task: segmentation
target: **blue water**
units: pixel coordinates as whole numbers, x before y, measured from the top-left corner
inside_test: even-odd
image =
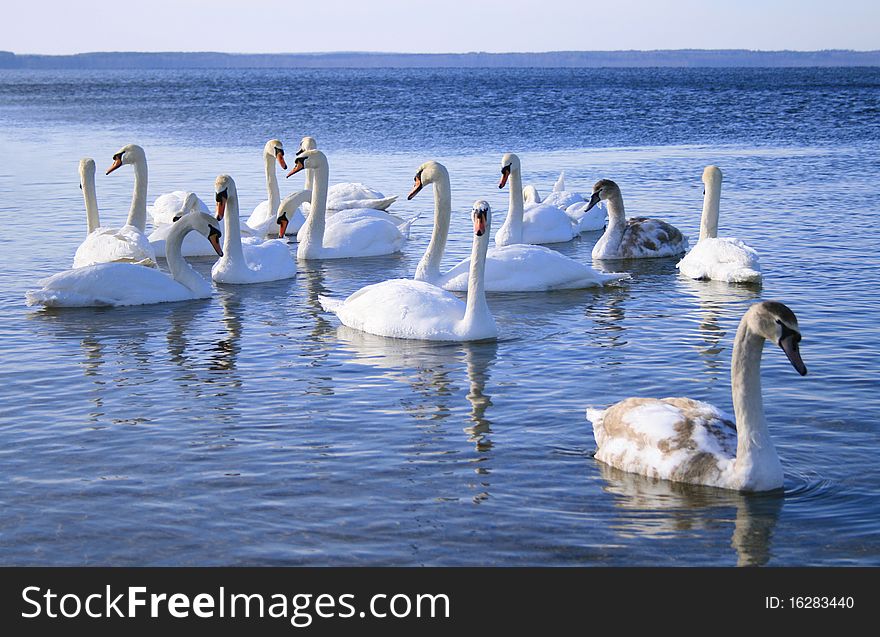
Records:
[[[717,70],[686,69],[394,70],[306,71],[0,72],[0,563],[68,565],[286,564],[481,565],[879,565],[880,551],[877,318],[880,299],[875,220],[880,199],[880,69]],[[331,181],[363,181],[389,194],[406,194],[419,163],[436,158],[451,170],[454,216],[445,267],[470,253],[466,213],[476,197],[491,201],[499,225],[508,193],[496,188],[502,153],[515,150],[522,159],[525,181],[546,192],[563,169],[570,189],[585,191],[601,176],[619,182],[630,213],[660,216],[697,238],[704,164],[723,168],[721,234],[743,238],[761,252],[765,281],[759,288],[684,280],[669,259],[623,263],[632,280],[602,291],[489,295],[501,335],[497,343],[435,344],[382,339],[344,329],[317,304],[318,294],[343,296],[369,283],[412,273],[431,233],[431,193],[393,204],[399,215],[423,212],[402,255],[358,260],[301,263],[297,279],[254,286],[219,286],[210,300],[135,308],[44,311],[25,307],[24,292],[44,276],[67,268],[86,230],[76,170],[79,157],[92,156],[105,169],[117,148],[132,141],[145,146],[150,164],[149,197],[184,187],[208,199],[217,173],[233,174],[246,212],[265,197],[260,151],[267,138],[280,137],[291,152],[304,134],[314,135],[331,160]],[[689,395],[731,410],[729,363],[734,330],[744,310],[758,299],[781,299],[797,313],[803,333],[802,354],[811,373],[799,378],[778,348],[766,347],[763,373],[765,410],[786,474],[786,494],[753,496],[652,482],[610,470],[593,459],[594,443],[583,410],[631,396]],[[103,222],[122,223],[132,189],[128,168],[97,179]],[[587,262],[598,232],[555,248]],[[282,195],[302,187],[299,176],[282,183]],[[212,260],[199,259],[195,267],[207,275]]]

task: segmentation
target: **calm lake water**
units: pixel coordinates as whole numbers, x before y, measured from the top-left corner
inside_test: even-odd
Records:
[[[880,69],[722,70],[436,70],[91,72],[0,72],[0,563],[51,565],[880,565],[878,310],[880,303],[876,226],[880,190]],[[210,300],[133,308],[50,311],[26,308],[23,293],[42,277],[67,268],[86,230],[76,162],[88,155],[98,160],[98,199],[104,224],[121,224],[127,212],[133,177],[129,167],[104,177],[113,153],[127,142],[141,143],[150,161],[149,197],[185,187],[210,200],[217,173],[234,175],[245,213],[265,197],[260,153],[266,139],[280,137],[291,154],[304,134],[314,135],[330,159],[332,181],[363,181],[389,194],[406,194],[419,163],[434,158],[447,164],[452,177],[454,215],[446,267],[470,252],[467,211],[475,198],[489,199],[500,225],[508,193],[497,189],[501,154],[515,150],[523,161],[524,180],[546,193],[562,169],[570,190],[586,191],[602,176],[619,182],[630,214],[660,215],[696,240],[702,199],[701,169],[712,162],[724,170],[720,234],[743,238],[761,252],[765,283],[759,288],[683,280],[670,259],[619,263],[632,280],[602,291],[489,295],[502,337],[494,343],[437,344],[381,339],[343,328],[317,304],[318,294],[341,296],[385,278],[411,276],[431,233],[431,191],[392,207],[402,216],[423,212],[402,255],[368,259],[302,263],[296,279],[260,285],[219,286]],[[631,396],[689,395],[732,411],[728,369],[734,332],[744,309],[759,299],[781,299],[798,314],[809,376],[799,378],[777,347],[765,348],[763,379],[767,418],[786,473],[785,494],[751,496],[654,482],[610,470],[593,459],[594,441],[583,410]],[[587,262],[598,232],[556,248]],[[282,182],[282,195],[303,187],[297,176]],[[199,259],[195,267],[207,276],[212,260]]]

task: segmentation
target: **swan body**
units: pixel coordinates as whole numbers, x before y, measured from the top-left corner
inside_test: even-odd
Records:
[[[616,183],[610,180],[602,179],[595,184],[587,210],[591,210],[600,201],[607,201],[608,225],[592,250],[592,258],[600,259],[654,258],[676,256],[686,251],[688,247],[688,240],[677,228],[659,219],[639,217],[626,219],[622,196]]]
[[[502,159],[502,176],[498,188],[503,188],[510,179],[509,209],[507,217],[495,236],[495,245],[499,247],[521,243],[538,244],[564,242],[572,239],[578,234],[576,225],[561,209],[543,202],[532,205],[526,209],[524,205],[520,160],[514,153],[506,153]]]
[[[242,226],[242,232],[246,235],[251,235],[261,239],[277,230],[275,219],[281,200],[279,186],[276,174],[276,163],[286,170],[287,166],[284,156],[283,143],[277,139],[270,139],[264,146],[262,156],[263,158],[267,192],[267,199],[256,206],[246,222]],[[291,227],[291,231],[295,231],[295,227]]]
[[[73,268],[83,267],[100,263],[120,262],[152,267],[156,267],[156,255],[144,233],[146,217],[147,166],[144,150],[139,146],[131,144],[124,147],[113,156],[113,163],[106,173],[109,174],[124,164],[134,165],[135,183],[131,206],[126,224],[120,228],[104,227],[100,226],[91,230],[76,252],[73,261]],[[98,215],[95,192],[94,175],[94,163],[92,160],[91,168],[80,166],[81,185],[86,203],[89,227],[98,222]],[[89,212],[90,206],[94,212]]]
[[[366,209],[385,210],[397,200],[397,196],[386,197],[383,193],[361,183],[353,182],[342,182],[329,187],[327,194],[327,200],[326,211],[331,214],[338,211],[350,209]],[[299,153],[309,150],[314,150],[318,148],[315,138],[310,136],[305,136],[301,141]],[[314,172],[307,169],[305,188],[310,190],[313,186]],[[402,220],[394,217],[391,221],[399,224]]]
[[[544,246],[521,244],[489,249],[486,256],[484,279],[484,290],[492,292],[526,292],[595,287],[619,280],[627,275],[602,273]],[[467,291],[470,275],[471,263],[470,258],[463,260],[446,273],[441,273],[440,265],[447,241],[451,215],[451,191],[448,171],[441,163],[430,161],[420,166],[414,180],[414,187],[408,198],[412,199],[425,185],[433,184],[435,209],[434,226],[431,239],[425,253],[417,267],[414,278],[453,291]]]
[[[195,230],[210,238],[216,249],[220,253],[219,238],[220,232],[214,225],[214,219],[205,213],[195,212],[186,215],[174,224],[174,231],[169,238],[167,259],[171,276],[157,269],[147,268],[129,263],[103,263],[64,271],[40,281],[41,289],[27,291],[26,296],[27,305],[42,305],[48,307],[91,307],[139,305],[207,298],[212,295],[212,285],[187,264],[180,254],[180,246],[186,233]]]
[[[344,325],[366,332],[387,337],[439,341],[463,341],[488,339],[497,337],[497,328],[486,303],[483,278],[491,219],[489,205],[484,201],[477,201],[473,208],[474,236],[468,297],[465,303],[451,293],[425,282],[406,279],[395,279],[367,286],[341,301],[319,296],[325,310],[335,313]]]
[[[762,279],[759,256],[753,248],[736,238],[718,238],[717,233],[722,177],[721,170],[715,166],[707,166],[704,170],[702,179],[704,184],[704,201],[701,222],[700,240],[693,248],[677,265],[682,274],[692,279],[710,279],[734,283],[760,283]]]
[[[736,422],[713,405],[687,398],[628,398],[603,410],[587,409],[587,418],[592,424],[597,447],[596,459],[621,470],[667,480],[745,491],[764,491],[782,488],[783,471],[764,418],[760,377],[760,361],[765,340],[778,343],[801,376],[808,373],[799,353],[800,334],[796,317],[789,308],[779,302],[767,301],[752,305],[742,318],[736,335],[731,366],[732,390]]]
[[[551,193],[542,203],[556,206],[563,210],[576,224],[577,232],[581,233],[605,229],[607,215],[604,202],[600,202],[594,207],[590,208],[588,199],[584,198],[582,194],[565,190],[564,170],[555,183]],[[526,198],[526,206],[530,199]],[[524,188],[524,194],[529,187]]]
[[[224,237],[223,254],[212,267],[212,280],[221,283],[242,284],[266,282],[290,278],[296,275],[297,265],[284,240],[276,239],[245,244],[241,240],[237,191],[234,180],[229,175],[219,175],[215,182],[215,190],[217,202],[217,219],[224,222]]]
[[[186,200],[191,193],[187,191],[178,190],[163,194],[156,198],[151,206],[147,208],[154,226],[173,223],[174,217],[182,215],[187,204]],[[206,204],[196,196],[197,201],[195,209],[201,212],[209,213],[210,211]]]
[[[565,190],[564,170],[563,170],[555,183],[551,192],[543,201],[548,204],[556,206],[563,210],[565,210],[573,204],[586,201],[584,197],[579,193]]]
[[[288,173],[288,177],[307,167],[313,171],[310,212],[305,223],[297,235],[298,240],[297,259],[329,259],[376,256],[390,254],[400,251],[405,243],[406,237],[394,223],[368,214],[353,213],[347,216],[347,211],[340,212],[328,221],[326,214],[326,202],[329,174],[329,166],[325,155],[319,150],[306,150],[297,156],[294,168]],[[280,214],[277,220],[282,234],[286,231],[287,224]]]

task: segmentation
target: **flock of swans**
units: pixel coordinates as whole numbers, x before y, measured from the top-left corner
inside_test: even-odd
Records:
[[[396,199],[358,183],[329,184],[329,162],[312,137],[304,137],[287,177],[305,171],[305,189],[281,199],[275,164],[287,171],[282,142],[273,138],[263,148],[267,195],[245,221],[241,219],[236,184],[231,175],[218,175],[214,185],[215,215],[194,192],[166,192],[147,207],[147,162],[143,148],[129,143],[116,153],[106,175],[128,164],[134,168],[134,190],[126,224],[118,228],[101,226],[95,190],[95,160],[80,160],[80,182],[86,210],[87,236],[75,253],[72,268],[40,281],[41,289],[27,291],[27,304],[60,307],[140,305],[211,297],[214,288],[183,257],[217,255],[210,278],[223,284],[253,284],[295,277],[298,260],[366,257],[396,253],[407,243],[413,221],[387,212]],[[419,166],[408,200],[431,184],[435,203],[432,235],[412,279],[391,279],[366,286],[343,299],[320,296],[321,306],[350,328],[386,337],[446,341],[484,340],[497,337],[498,331],[485,292],[531,292],[598,287],[622,281],[628,274],[602,272],[540,244],[567,242],[586,231],[605,229],[591,252],[596,261],[685,256],[676,264],[683,276],[737,283],[761,283],[758,252],[738,239],[717,237],[722,172],[715,165],[704,168],[704,195],[699,242],[688,252],[688,238],[664,220],[640,217],[626,218],[620,186],[607,178],[596,182],[589,197],[566,190],[563,174],[544,201],[533,185],[523,187],[521,161],[514,153],[503,155],[499,188],[509,187],[509,207],[491,248],[492,211],[486,200],[475,201],[470,216],[473,237],[471,255],[445,272],[440,269],[453,213],[448,169],[434,160]],[[611,466],[655,478],[746,491],[781,489],[784,475],[764,418],[759,365],[765,340],[778,344],[801,376],[807,373],[799,352],[800,333],[794,312],[779,302],[765,301],[752,305],[742,318],[734,342],[731,377],[735,422],[711,404],[685,398],[628,398],[603,410],[587,409],[598,449],[595,458]],[[295,234],[296,256],[290,251],[286,236]],[[157,269],[160,256],[164,256],[169,274]],[[148,211],[155,229],[146,235]],[[452,292],[467,292],[465,302]]]

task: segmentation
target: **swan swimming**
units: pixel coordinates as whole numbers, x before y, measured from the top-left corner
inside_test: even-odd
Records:
[[[169,224],[173,222],[174,218],[180,216],[182,211],[187,207],[187,199],[191,193],[190,191],[178,190],[159,195],[148,209],[153,225],[156,227]],[[200,198],[196,197],[195,210],[206,213],[210,212],[209,208]]]
[[[144,233],[146,222],[147,165],[144,151],[139,145],[128,144],[113,155],[113,163],[106,172],[107,176],[124,164],[133,165],[135,174],[134,189],[129,214],[125,225],[120,228],[105,227],[99,226],[90,230],[86,238],[76,251],[73,262],[73,267],[83,267],[100,263],[119,262],[130,263],[156,268],[156,255]],[[94,171],[94,160],[89,166],[87,158],[86,164],[80,163],[81,186],[86,203],[89,228],[98,221],[98,214],[95,191]],[[89,207],[93,209],[94,213],[89,213]]]
[[[130,263],[104,263],[71,269],[54,275],[40,281],[41,289],[26,291],[26,301],[29,306],[42,305],[48,307],[95,307],[139,305],[207,298],[212,295],[213,287],[187,263],[180,254],[180,247],[186,234],[194,230],[209,238],[218,254],[223,255],[219,242],[220,232],[211,216],[200,212],[192,212],[180,218],[174,225],[174,229],[167,241],[167,261],[171,276],[157,269],[144,267]]]
[[[717,234],[722,178],[722,172],[717,166],[711,165],[705,168],[702,177],[704,185],[704,198],[699,240],[693,248],[676,266],[682,274],[690,278],[703,280],[708,279],[723,281],[730,283],[761,283],[762,277],[758,252],[737,238],[718,238]]]
[[[607,215],[604,202],[600,202],[594,207],[589,207],[589,199],[585,198],[582,194],[565,190],[565,172],[562,171],[553,188],[553,192],[543,201],[551,205],[555,205],[565,211],[567,215],[577,222],[578,233],[600,230],[605,228]]]
[[[239,206],[236,186],[234,180],[228,175],[220,175],[215,180],[216,218],[224,222],[224,234],[223,255],[212,267],[212,280],[221,283],[242,284],[268,282],[294,277],[298,271],[296,261],[283,239],[257,240],[246,244],[242,242],[239,221]]]
[[[735,338],[731,364],[732,393],[736,423],[711,404],[686,398],[628,398],[603,410],[587,409],[587,420],[591,421],[597,446],[596,459],[621,470],[667,480],[745,491],[764,491],[782,488],[783,471],[767,427],[763,409],[760,373],[760,364],[765,340],[775,343],[784,351],[793,367],[803,376],[808,372],[799,352],[801,336],[796,317],[786,305],[773,301],[764,301],[751,306],[742,317]]]
[[[486,257],[484,287],[488,292],[523,292],[596,287],[625,278],[626,274],[605,274],[547,247],[527,244],[516,244],[489,249]],[[420,166],[414,178],[414,186],[408,197],[411,201],[427,184],[433,184],[435,212],[433,232],[428,246],[416,269],[414,279],[427,282],[447,290],[467,292],[470,275],[470,259],[464,259],[445,274],[441,274],[440,265],[447,241],[451,215],[451,191],[448,171],[443,165],[435,161],[429,161]]]
[[[394,279],[364,287],[342,301],[322,296],[318,298],[326,311],[335,313],[343,324],[351,328],[386,337],[440,341],[465,341],[497,338],[497,327],[486,302],[484,286],[485,259],[488,247],[491,216],[489,204],[484,201],[476,201],[472,213],[474,237],[472,247],[467,300],[463,302],[452,293],[423,281],[404,279]]]
[[[688,240],[677,228],[661,220],[641,217],[626,219],[622,195],[618,186],[614,181],[603,179],[595,184],[587,209],[588,211],[601,201],[607,201],[608,225],[592,250],[592,258],[599,259],[653,258],[673,256],[686,252],[688,245]]]
[[[282,142],[277,139],[270,139],[264,146],[262,154],[267,192],[267,199],[258,204],[242,227],[242,233],[248,236],[254,236],[261,239],[277,230],[276,219],[281,202],[280,191],[276,173],[276,162],[283,170],[287,170],[287,164],[284,157],[284,150]],[[289,231],[294,234],[298,231],[306,219],[300,210],[295,210],[289,217]]]
[[[297,234],[298,242],[297,259],[329,259],[376,256],[399,252],[407,240],[400,228],[390,221],[358,211],[342,211],[328,219],[326,215],[326,203],[329,174],[329,166],[326,156],[319,150],[308,150],[297,155],[293,169],[288,173],[288,177],[307,168],[312,168],[314,177],[311,198],[310,212],[304,225]],[[279,236],[284,236],[289,223],[284,214],[278,214]]]
[[[187,192],[181,207],[168,223],[160,223],[148,237],[150,244],[158,257],[165,258],[167,240],[174,228],[173,219],[177,218],[194,211],[203,212],[204,203],[194,192]],[[181,248],[181,255],[185,257],[216,257],[216,251],[209,240],[196,231],[185,235]]]
[[[557,207],[543,203],[537,203],[524,210],[524,203],[520,161],[517,155],[507,152],[502,158],[501,179],[498,187],[503,188],[510,181],[509,207],[506,219],[495,235],[495,245],[500,247],[516,244],[539,244],[564,242],[569,241],[578,235],[575,222]]]

